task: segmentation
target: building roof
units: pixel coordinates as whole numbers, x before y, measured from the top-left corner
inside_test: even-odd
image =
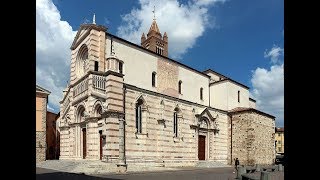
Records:
[[[278,126],[275,131],[278,132],[284,132],[284,128],[282,127],[278,128]]]
[[[76,40],[78,39],[80,35],[80,31],[84,29],[87,29],[89,34],[91,29],[97,29],[95,30],[105,31],[106,35],[108,35],[112,37],[122,41],[136,47],[140,49],[142,49],[148,52],[161,57],[165,59],[169,60],[186,68],[193,71],[198,73],[209,78],[210,76],[205,73],[209,72],[209,71],[213,73],[223,77],[230,81],[242,86],[245,88],[249,89],[250,88],[246,86],[221,74],[211,69],[208,69],[202,72],[191,67],[181,63],[168,57],[158,54],[157,53],[145,48],[141,46],[126,40],[107,32],[107,28],[105,26],[93,24],[82,24],[79,29],[73,42],[70,49],[72,50],[76,48],[80,41],[81,40]],[[148,33],[149,35],[150,31],[154,31],[158,33],[160,33],[159,29],[155,20],[154,19]],[[85,38],[85,34],[84,36],[81,38]],[[217,82],[222,82],[220,81],[219,81]]]
[[[36,85],[36,92],[44,93],[45,94],[49,95],[51,92],[42,87],[38,85]]]
[[[227,82],[228,81],[243,87],[243,88],[248,89],[249,89],[249,87],[232,79],[228,78],[224,79],[219,81],[213,82],[209,84],[211,87],[212,84],[216,84],[224,82]]]
[[[213,84],[225,81],[229,81],[241,86],[247,89],[249,89],[249,87],[245,85],[230,78],[209,68],[210,69],[208,69],[202,72],[206,74],[211,72],[212,73],[217,75],[218,76],[225,78],[226,79],[222,79],[222,80],[210,83],[210,85]]]
[[[249,97],[250,102],[251,101],[256,102],[256,100],[252,98]]]
[[[225,76],[220,73],[217,72],[209,68],[210,69],[208,69],[202,72],[206,74],[210,72],[219,76],[221,76],[225,78],[229,78]]]
[[[269,114],[258,110],[253,108],[239,107],[237,107],[229,111],[230,114],[236,114],[242,112],[251,112],[249,111],[253,112],[257,112],[256,113],[264,115],[269,117],[275,119],[275,116]]]
[[[177,61],[168,57],[158,54],[155,52],[148,49],[144,48],[143,47],[131,42],[114,35],[110,33],[106,32],[106,35],[111,36],[111,37],[119,40],[129,44],[142,50],[146,51],[155,55],[159,56],[164,59],[170,60],[170,61],[180,65],[186,68],[195,72],[208,78],[210,77],[210,76],[200,71],[188,66]]]
[[[58,115],[59,114],[48,110],[47,109],[47,113],[54,114],[54,115]]]

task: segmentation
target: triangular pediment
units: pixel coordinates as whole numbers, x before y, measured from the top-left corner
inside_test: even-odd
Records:
[[[70,48],[72,50],[73,50],[81,43],[83,39],[87,37],[90,33],[91,29],[94,29],[100,31],[104,31],[104,32],[108,29],[105,27],[100,25],[90,24],[82,24],[79,29],[76,35]]]
[[[214,121],[216,118],[213,117],[208,109],[209,108],[203,108],[205,109],[201,109],[198,113],[197,115],[196,113],[196,116],[201,117],[206,117],[211,120]]]

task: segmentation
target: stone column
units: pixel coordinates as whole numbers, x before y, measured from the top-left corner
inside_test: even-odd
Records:
[[[124,137],[124,126],[125,120],[121,118],[119,120],[119,164],[126,164],[125,159],[125,151],[124,140],[125,142]]]
[[[125,172],[127,170],[127,166],[125,156],[125,125],[125,121],[122,117],[120,118],[119,119],[119,164],[118,162],[117,167],[120,169],[117,171],[121,172]]]

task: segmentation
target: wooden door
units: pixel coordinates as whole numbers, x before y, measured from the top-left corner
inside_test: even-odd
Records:
[[[82,129],[83,135],[83,159],[87,158],[86,157],[86,151],[87,153],[86,146],[87,146],[86,139],[86,128],[84,128]]]
[[[205,138],[207,137],[199,135],[198,142],[198,156],[199,160],[205,160]]]

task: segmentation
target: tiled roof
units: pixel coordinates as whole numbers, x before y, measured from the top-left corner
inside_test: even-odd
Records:
[[[241,112],[250,111],[265,115],[270,117],[274,119],[275,117],[269,114],[258,110],[253,108],[239,107],[237,107],[229,111],[230,114],[235,114]]]
[[[284,132],[284,128],[283,127],[281,128],[276,128],[276,132]]]
[[[41,92],[46,94],[50,94],[51,92],[42,87],[38,85],[36,85],[36,91]]]

